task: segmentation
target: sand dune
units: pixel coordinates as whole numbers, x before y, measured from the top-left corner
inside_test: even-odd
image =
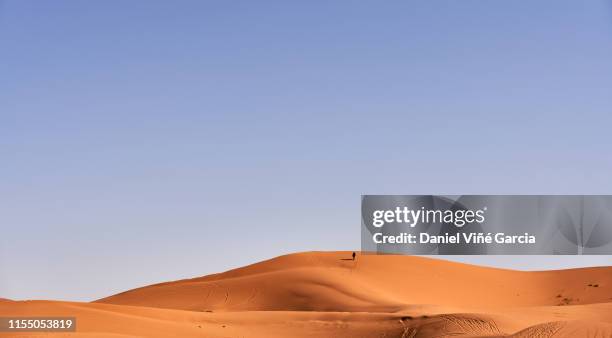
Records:
[[[350,252],[311,252],[284,256],[219,274],[147,286],[118,294],[90,303],[43,301],[0,301],[0,316],[68,315],[78,317],[78,336],[96,337],[391,337],[612,337],[612,267],[591,268],[537,272],[525,272],[487,268],[418,257],[359,255],[356,261],[348,260]]]
[[[144,287],[99,300],[103,303],[147,306],[202,311],[274,310],[303,311],[355,311],[384,312],[398,311],[413,304],[427,304],[464,308],[522,306],[544,306],[590,304],[612,301],[610,285],[612,281],[612,268],[592,268],[573,270],[534,272],[525,272],[488,268],[426,258],[405,256],[359,255],[357,261],[343,260],[351,255],[347,252],[322,253],[317,252],[284,256],[220,274]]]

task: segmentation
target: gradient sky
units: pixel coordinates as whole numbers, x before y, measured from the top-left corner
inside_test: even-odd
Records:
[[[612,194],[612,140],[612,6],[610,1],[303,1],[17,1],[0,2],[0,297],[89,300],[150,283],[203,275],[291,252],[311,250],[358,250],[360,245],[360,194],[507,194]],[[540,269],[590,265],[610,265],[611,256],[592,257],[473,257],[460,260],[523,269]]]

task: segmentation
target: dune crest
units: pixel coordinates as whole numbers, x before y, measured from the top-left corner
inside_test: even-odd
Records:
[[[123,305],[134,305],[200,311],[332,311],[355,312],[393,312],[417,304],[441,305],[447,307],[471,308],[486,307],[579,305],[609,302],[612,277],[612,267],[535,272],[516,271],[482,267],[413,256],[359,255],[355,261],[350,260],[350,252],[310,252],[283,256],[223,273],[203,277],[153,285],[132,290],[102,299],[96,302]]]
[[[20,301],[0,300],[0,316],[77,316],[77,336],[91,337],[363,337],[541,337],[612,337],[612,267],[589,268],[538,272],[526,272],[482,267],[420,257],[359,254],[354,262],[349,252],[308,252],[283,256],[218,274],[145,286],[88,303],[49,301]],[[53,334],[54,337],[71,337],[75,334]],[[27,337],[47,336],[28,333]]]

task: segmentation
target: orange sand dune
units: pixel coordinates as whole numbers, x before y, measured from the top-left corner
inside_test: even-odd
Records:
[[[0,302],[0,316],[77,316],[77,333],[66,334],[54,333],[53,337],[174,337],[348,337],[553,337],[610,337],[612,333],[612,304],[598,304],[575,306],[533,308],[517,308],[487,313],[457,313],[420,315],[401,313],[338,312],[296,311],[201,312],[93,303],[77,303],[53,301],[36,301],[8,302]],[[9,337],[48,337],[48,334],[18,333]]]
[[[350,252],[315,252],[288,255],[219,274],[143,287],[105,298],[92,303],[44,301],[0,301],[0,316],[77,316],[78,336],[91,337],[407,337],[612,337],[612,267],[576,269],[558,271],[526,272],[487,268],[418,257],[382,255],[358,255],[356,261],[348,260]],[[48,335],[19,333],[10,336],[43,337]],[[53,334],[54,337],[71,336],[75,334]]]
[[[349,311],[388,312],[397,311],[415,304],[425,304],[464,308],[523,306],[546,306],[603,303],[612,301],[612,267],[536,272],[524,272],[481,267],[420,257],[383,255],[359,255],[356,261],[346,260],[350,256],[350,252],[315,252],[288,255],[219,274],[197,278],[153,285],[129,291],[99,300],[103,303],[146,306],[201,311],[285,310],[290,311]]]

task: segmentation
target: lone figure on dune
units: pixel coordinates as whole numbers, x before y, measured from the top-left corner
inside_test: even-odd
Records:
[[[352,259],[354,262],[356,255],[356,254],[354,251],[352,254]]]

